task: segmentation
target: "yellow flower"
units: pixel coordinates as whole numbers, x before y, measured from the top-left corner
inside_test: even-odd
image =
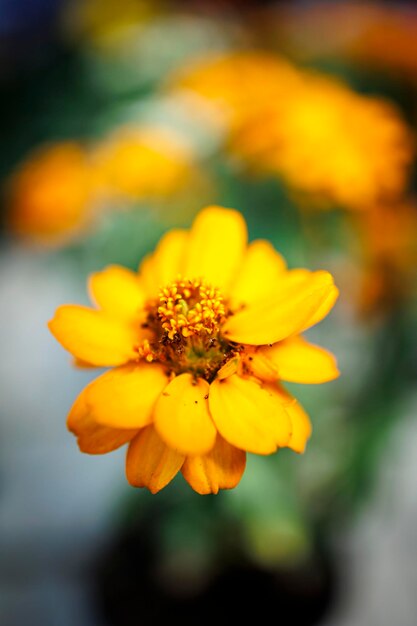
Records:
[[[318,200],[317,206],[339,205],[351,209],[362,209],[379,202],[390,202],[399,197],[405,189],[413,154],[413,140],[410,131],[393,104],[378,98],[367,97],[356,93],[340,81],[311,71],[298,69],[277,55],[248,51],[239,53],[229,53],[220,57],[203,59],[172,78],[171,88],[187,90],[210,104],[221,120],[226,129],[227,146],[232,154],[238,157],[243,166],[258,174],[279,176],[293,189],[308,195],[308,200]]]
[[[213,206],[200,211],[190,231],[178,229],[170,231],[161,239],[154,253],[144,259],[137,273],[118,266],[111,266],[91,276],[89,286],[96,309],[68,304],[60,307],[49,324],[52,335],[82,364],[112,368],[88,385],[75,402],[68,417],[68,428],[77,436],[80,450],[92,454],[106,453],[128,442],[126,469],[128,481],[133,485],[158,492],[180,471],[194,490],[202,494],[235,487],[244,473],[246,452],[268,455],[285,446],[302,453],[311,432],[310,420],[300,405],[281,385],[280,381],[319,383],[338,377],[336,362],[330,353],[308,342],[301,333],[321,320],[333,306],[338,294],[331,275],[326,271],[288,270],[283,259],[266,240],[257,240],[248,245],[246,226],[240,212]]]
[[[80,144],[69,141],[43,147],[27,159],[12,176],[9,182],[7,191],[8,209],[8,220],[11,229],[18,235],[45,243],[56,243],[71,237],[84,228],[90,220],[90,215],[92,192],[91,171],[87,156]]]
[[[169,82],[169,87],[175,90],[179,89],[197,95],[210,104],[218,116],[220,122],[226,126],[230,132],[238,132],[240,125],[255,116],[257,117],[270,106],[277,107],[289,91],[299,82],[300,78],[296,68],[280,56],[254,50],[248,50],[207,56],[200,59],[174,73]]]
[[[411,133],[392,104],[379,99],[359,95],[340,82],[320,75],[304,72],[303,79],[296,88],[286,94],[285,102],[275,107],[269,106],[256,120],[251,119],[233,140],[233,149],[252,164],[255,170],[278,174],[294,189],[351,209],[362,209],[378,202],[391,201],[402,194],[406,186],[413,153]]]
[[[119,129],[99,143],[92,155],[96,170],[97,181],[101,188],[103,195],[113,197],[126,197],[132,200],[148,200],[168,196],[185,188],[191,182],[193,171],[193,159],[190,147],[181,136],[170,130],[155,126],[139,126],[133,127],[127,126]]]

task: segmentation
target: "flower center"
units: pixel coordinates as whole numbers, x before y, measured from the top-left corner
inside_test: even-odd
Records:
[[[143,341],[137,348],[138,355],[150,362],[156,361],[166,364],[168,368],[176,374],[188,372],[197,377],[202,377],[211,382],[219,370],[239,352],[239,347],[224,338],[221,334],[221,328],[229,313],[227,306],[219,290],[203,280],[178,279],[160,290],[158,299],[148,303],[146,326],[151,332],[151,339]]]
[[[202,281],[179,280],[162,289],[159,295],[159,305],[157,311],[162,327],[171,340],[177,335],[181,335],[186,338],[194,336],[213,335],[219,332],[221,324],[226,320],[226,310],[223,298],[218,289],[213,287]]]

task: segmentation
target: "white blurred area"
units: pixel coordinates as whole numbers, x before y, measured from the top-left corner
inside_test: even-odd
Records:
[[[69,270],[50,262],[42,255],[20,248],[3,248],[0,261],[0,341],[1,349],[0,370],[1,413],[0,432],[0,626],[102,626],[92,602],[90,562],[105,542],[114,520],[121,497],[128,488],[124,475],[124,450],[103,456],[92,457],[80,454],[74,438],[66,431],[65,418],[73,400],[92,374],[71,368],[69,355],[50,336],[46,323],[57,306],[65,302],[87,302],[82,280],[75,280]],[[377,491],[354,526],[341,529],[336,547],[343,574],[341,601],[322,626],[415,626],[417,618],[417,450],[416,395],[404,408],[406,415],[399,425],[381,468]]]
[[[341,531],[336,551],[339,559],[342,577],[339,604],[322,626],[415,626],[417,622],[417,493],[417,423],[415,417],[417,413],[417,391],[403,405],[404,417],[398,420],[398,425],[380,466],[376,489],[353,527]]]
[[[46,325],[59,303],[85,300],[69,271],[28,250],[11,248],[2,251],[0,263],[0,308],[1,312],[0,341],[2,356],[0,363],[0,390],[1,398],[0,441],[0,626],[94,626],[99,623],[90,599],[89,561],[105,540],[114,515],[119,497],[125,488],[123,449],[111,455],[95,457],[80,454],[74,437],[68,433],[65,423],[66,415],[74,399],[91,375],[71,368],[70,357],[51,336]]]

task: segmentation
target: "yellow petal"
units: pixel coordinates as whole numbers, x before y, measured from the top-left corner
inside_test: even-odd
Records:
[[[288,294],[292,292],[296,289],[311,277],[314,272],[304,268],[297,268],[289,270],[281,275],[279,284],[276,287],[278,291]],[[316,274],[321,273],[320,269]]]
[[[60,342],[62,346],[78,359],[99,366],[113,366],[122,364],[137,357],[133,347],[138,343],[141,333],[140,329],[109,316],[103,312],[76,305],[63,305],[57,309],[54,317],[48,324],[50,330],[56,339]]]
[[[140,428],[152,422],[152,411],[159,396],[169,382],[162,368],[156,364],[140,363],[138,364],[130,364],[108,371],[94,381],[88,388],[86,400],[91,414],[97,422],[111,427],[132,428]]]
[[[157,273],[155,270],[155,265],[152,252],[144,256],[138,269],[138,273],[140,285],[150,298],[155,298],[158,294],[158,280]]]
[[[186,455],[198,455],[206,453],[214,446],[216,435],[216,430],[209,413],[207,398],[209,391],[209,385],[205,380],[201,379],[194,380],[190,374],[184,373],[174,378],[165,389],[155,405],[154,420],[156,430],[167,445]]]
[[[126,472],[127,478],[130,484],[136,487],[147,487],[152,493],[156,493],[164,487],[171,481],[181,468],[184,461],[184,456],[166,446],[160,438],[152,426],[147,426],[138,433],[129,446],[126,461]]]
[[[106,268],[103,271],[92,274],[89,279],[89,289],[92,300],[98,307],[110,315],[124,319],[136,319],[143,308],[145,299],[145,292],[140,286],[137,274],[126,268],[114,265]]]
[[[263,347],[260,347],[259,349],[250,353],[245,360],[245,365],[254,377],[266,382],[274,382],[278,380],[279,376],[278,369],[271,360],[269,360],[263,351]]]
[[[90,454],[103,454],[115,450],[129,441],[136,435],[137,429],[121,429],[111,428],[96,423],[89,413],[85,400],[88,387],[83,390],[74,403],[67,418],[67,427],[77,438],[78,445],[81,451]]]
[[[239,353],[228,360],[217,372],[216,377],[219,381],[234,374],[238,371],[241,361]]]
[[[326,272],[313,272],[307,280],[301,281],[297,287],[292,286],[272,294],[270,298],[257,302],[229,318],[226,322],[222,330],[226,338],[230,340],[251,345],[262,345],[275,343],[299,332],[310,321],[320,308],[324,306],[334,288],[333,280],[330,274]]]
[[[232,489],[238,484],[244,472],[246,463],[246,453],[242,450],[236,448],[228,443],[218,434],[214,448],[204,456],[187,457],[181,470],[184,477],[193,489],[200,494],[218,493],[219,489]]]
[[[287,298],[296,293],[301,288],[308,287],[312,279],[315,280],[319,279],[330,280],[332,287],[329,291],[327,298],[324,299],[321,305],[306,322],[304,326],[299,330],[301,332],[311,327],[319,322],[327,315],[334,305],[339,295],[339,290],[334,284],[331,276],[328,272],[320,270],[315,272],[312,272],[306,269],[295,269],[287,272],[281,276],[281,280],[277,286],[281,294]]]
[[[139,280],[150,297],[156,297],[160,288],[165,286],[177,278],[183,271],[183,263],[188,234],[187,230],[177,229],[173,229],[166,233],[160,240],[154,252],[146,257],[142,262],[139,269]]]
[[[306,323],[304,327],[300,330],[302,331],[306,330],[310,328],[320,322],[329,312],[333,307],[339,296],[339,291],[337,287],[333,286],[328,295],[321,305]]]
[[[189,237],[184,268],[184,276],[191,279],[201,277],[214,286],[226,292],[237,272],[243,259],[247,241],[247,231],[245,222],[241,214],[237,211],[211,205],[200,212],[194,221]]]
[[[291,435],[291,423],[288,415],[282,405],[282,401],[274,389],[264,388],[254,381],[241,378],[237,375],[233,375],[223,380],[216,380],[210,385],[209,405],[211,414],[218,430],[229,443],[243,450],[260,454],[270,454],[280,447],[287,445]]]
[[[291,419],[292,429],[292,434],[287,446],[296,452],[301,453],[305,451],[306,444],[312,433],[312,425],[309,417],[297,400],[290,395],[287,391],[277,385],[277,392],[281,398],[284,406]]]
[[[232,309],[237,310],[240,306],[252,303],[267,298],[274,288],[277,282],[285,271],[286,265],[283,258],[268,241],[262,240],[258,240],[253,242],[249,245],[240,271],[231,289],[231,305]]]
[[[335,357],[331,353],[320,347],[307,342],[302,336],[295,336],[274,344],[272,347],[266,346],[261,348],[257,353],[253,355],[253,360],[256,368],[256,363],[257,359],[265,359],[270,362],[277,374],[275,380],[279,379],[291,382],[311,384],[328,382],[340,376]]]

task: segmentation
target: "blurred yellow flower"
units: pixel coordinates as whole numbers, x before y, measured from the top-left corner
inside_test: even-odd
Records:
[[[180,89],[197,95],[210,103],[219,117],[219,122],[226,125],[229,132],[238,132],[241,124],[254,117],[258,119],[264,110],[272,106],[278,106],[287,93],[297,85],[300,79],[298,72],[291,64],[281,57],[260,51],[240,51],[213,55],[198,59],[174,73],[168,82],[171,89]]]
[[[185,89],[210,102],[226,124],[229,149],[246,166],[256,173],[280,176],[292,189],[308,195],[308,200],[319,200],[321,205],[340,205],[346,208],[361,209],[376,203],[399,197],[406,187],[409,166],[413,156],[413,142],[410,131],[393,105],[381,99],[359,95],[338,80],[306,70],[299,70],[278,56],[257,52],[228,53],[221,57],[202,59],[172,78],[171,84],[174,89]]]
[[[137,202],[164,209],[164,218],[168,218],[165,203],[175,211],[176,218],[196,214],[190,203],[192,199],[206,197],[212,188],[210,179],[197,164],[195,155],[182,135],[166,128],[155,126],[141,125],[133,127],[120,127],[96,143],[89,146],[88,152],[78,142],[70,141],[45,146],[30,155],[11,176],[7,188],[8,224],[12,232],[21,237],[44,244],[63,245],[77,236],[86,233],[86,229],[97,225],[98,218],[103,210],[118,210],[125,207],[130,208]]]
[[[269,106],[257,120],[250,120],[233,141],[234,150],[252,163],[256,170],[278,174],[294,189],[345,208],[362,209],[378,202],[389,201],[399,197],[405,189],[413,154],[411,133],[393,105],[380,99],[361,96],[336,80],[304,72],[303,79],[297,88],[286,94],[285,102],[275,107]]]
[[[119,128],[96,146],[92,154],[98,185],[106,198],[125,197],[130,199],[143,201],[168,197],[182,190],[191,183],[195,173],[194,158],[189,145],[182,136],[166,128],[142,125]]]
[[[93,189],[90,164],[86,153],[80,144],[70,141],[45,146],[31,155],[16,171],[11,177],[7,189],[8,222],[12,231],[20,236],[46,243],[62,242],[85,228],[91,218]]]
[[[87,386],[74,403],[68,418],[68,428],[77,436],[80,450],[92,454],[106,453],[129,442],[126,464],[127,479],[133,486],[148,488],[153,494],[163,488],[180,471],[194,490],[203,494],[236,487],[245,469],[246,452],[268,455],[285,446],[302,453],[311,432],[310,420],[298,402],[281,386],[280,382],[321,383],[338,377],[336,361],[330,353],[304,339],[301,333],[324,318],[335,303],[338,293],[330,274],[326,271],[288,270],[283,259],[266,240],[257,240],[248,245],[246,226],[240,212],[211,205],[198,214],[190,230],[172,229],[160,241],[155,251],[143,259],[138,274],[119,266],[111,266],[91,276],[89,286],[95,309],[71,304],[59,307],[49,325],[52,335],[82,364],[112,368]]]

